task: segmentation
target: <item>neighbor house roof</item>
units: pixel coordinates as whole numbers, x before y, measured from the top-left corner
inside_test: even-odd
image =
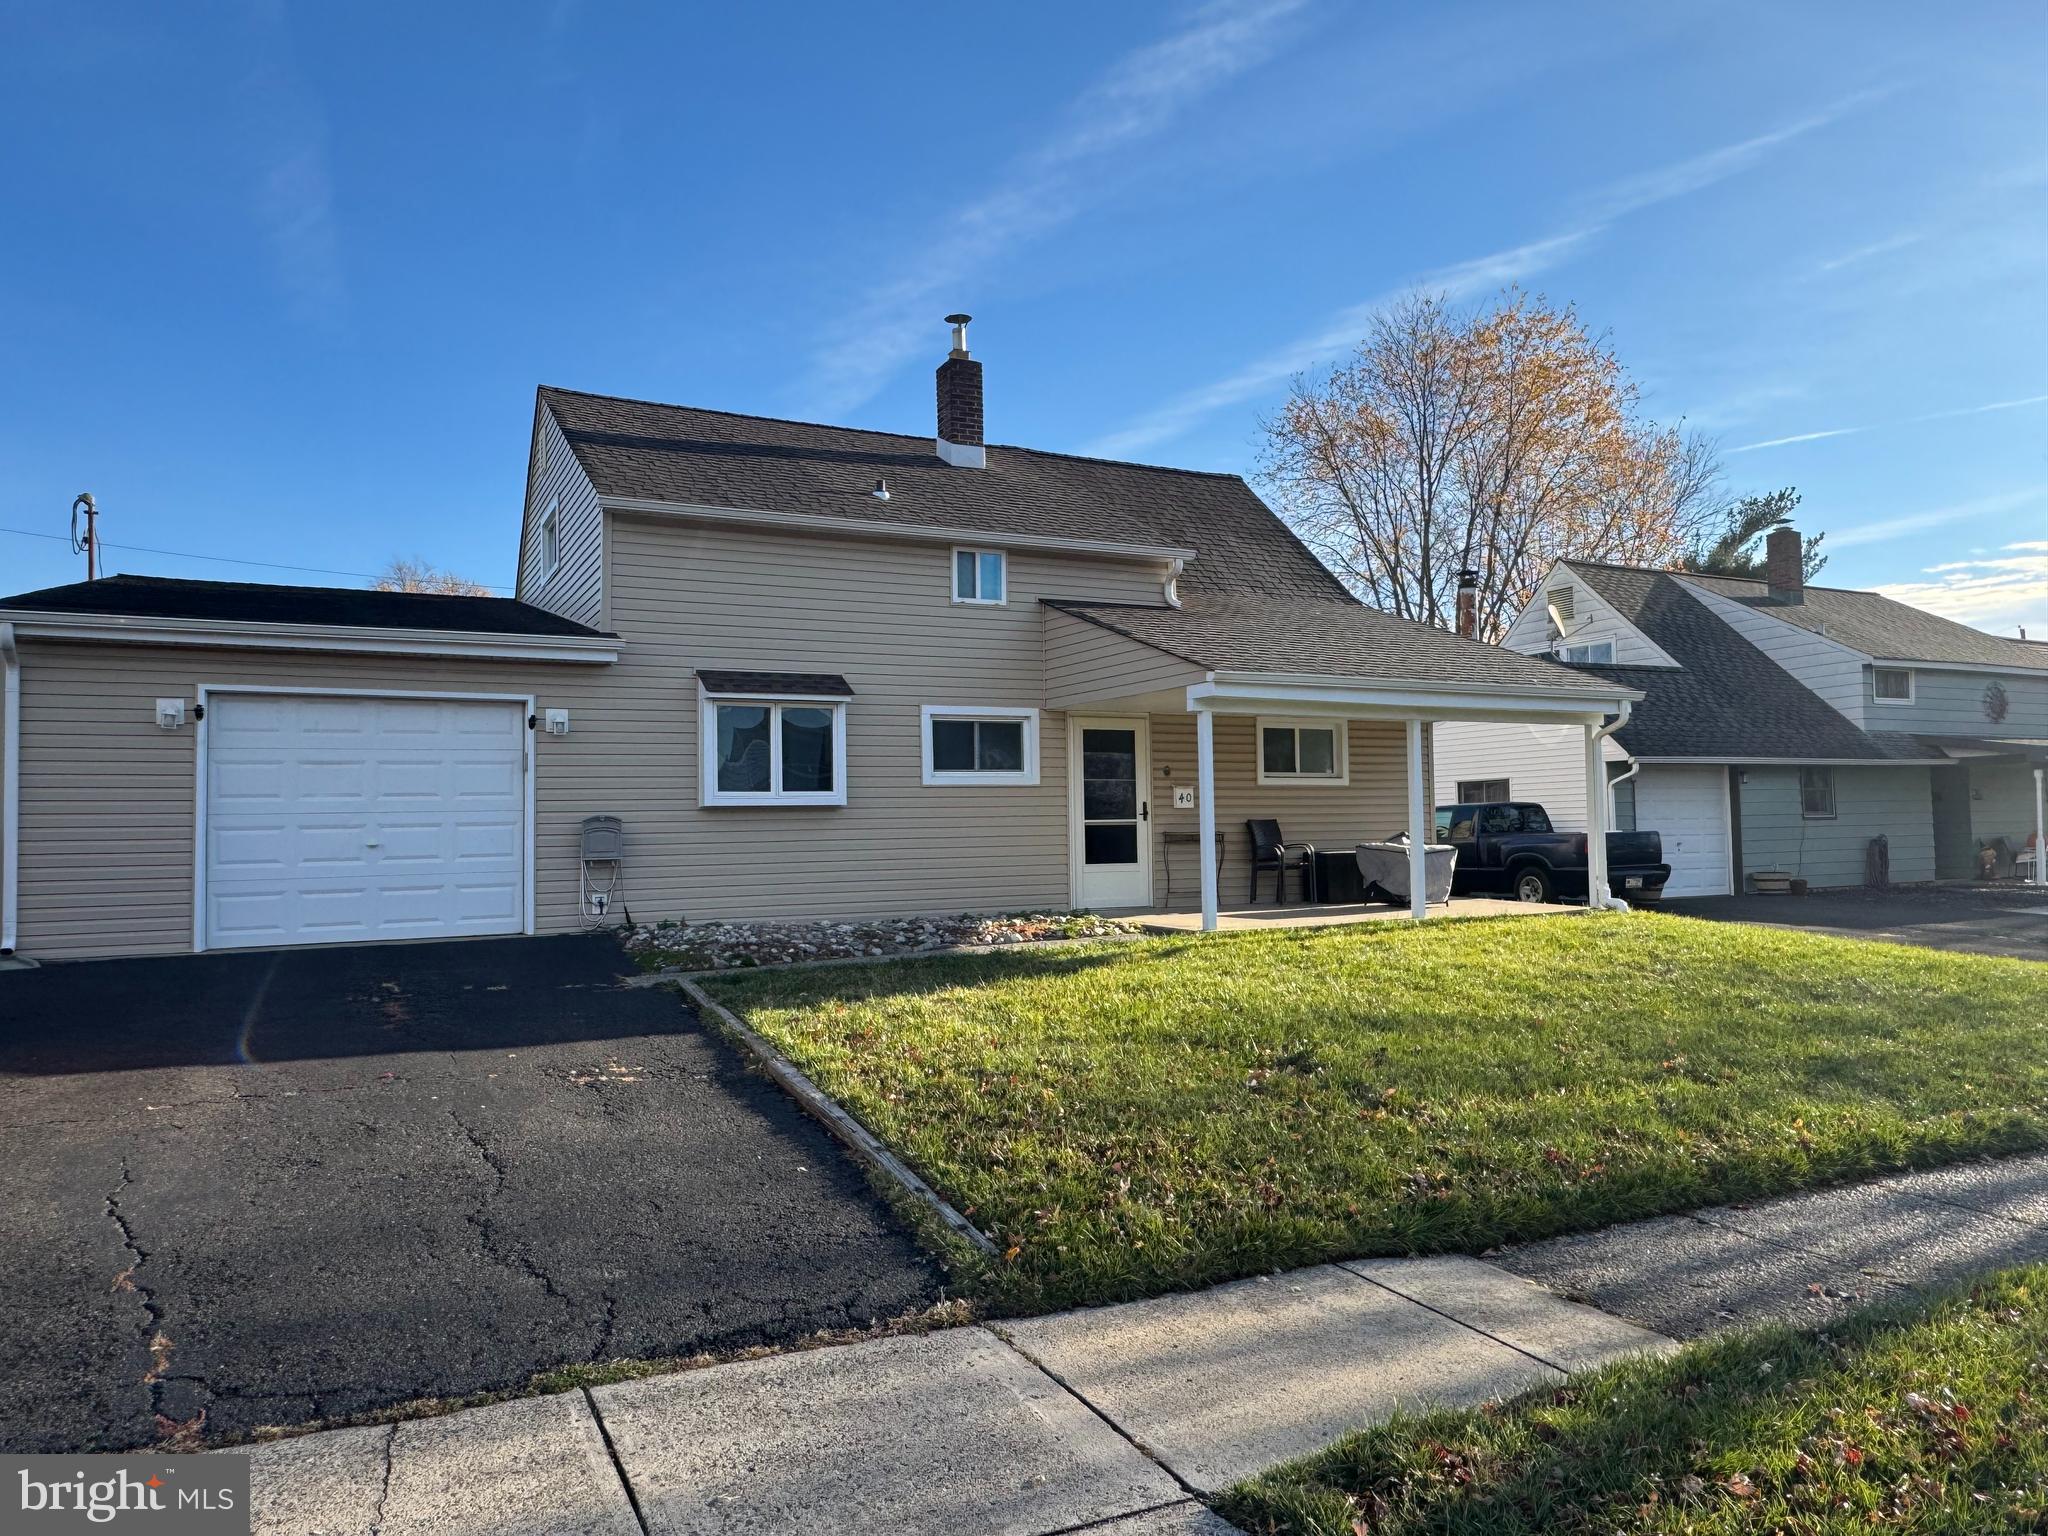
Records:
[[[1182,607],[1046,599],[1046,605],[1211,671],[1373,679],[1445,685],[1473,685],[1591,693],[1613,699],[1614,693],[1576,669],[1465,638],[1346,600],[1277,601],[1258,596],[1196,593],[1184,597]]]
[[[1788,603],[1773,599],[1763,581],[1685,573],[1678,578],[1722,597],[1739,602],[1786,623],[1827,637],[1874,658],[2018,668],[2048,672],[2048,645],[1987,633],[1871,591],[1805,586],[1802,602]]]
[[[1683,589],[1669,572],[1568,561],[1570,568],[1622,616],[1679,663],[1678,667],[1578,664],[1579,669],[1642,690],[1645,696],[1616,736],[1626,752],[1639,757],[1884,762],[1938,757],[1904,734],[1862,731]]]
[[[268,623],[516,635],[598,637],[601,632],[512,598],[178,579],[135,575],[116,576],[27,592],[0,599],[0,613],[23,611],[132,618],[191,619],[238,623]]]
[[[1238,476],[1150,466],[998,445],[987,446],[985,468],[953,467],[937,457],[933,438],[821,425],[545,388],[538,393],[599,495],[741,511],[769,512],[985,534],[997,542],[1008,536],[1194,551],[1182,591],[1255,593],[1349,601],[1348,592]],[[877,480],[887,481],[888,500],[874,495]]]

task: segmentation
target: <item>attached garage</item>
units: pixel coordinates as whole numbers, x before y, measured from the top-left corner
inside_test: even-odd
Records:
[[[1729,895],[1731,882],[1728,770],[1722,765],[1644,765],[1636,779],[1636,825],[1659,831],[1671,876],[1663,893],[1668,897]]]
[[[199,752],[203,784],[200,948],[212,948],[520,933],[531,909],[532,859],[528,700],[357,693],[280,693],[206,690],[200,699]]]
[[[10,706],[0,723],[7,782],[0,837],[5,876],[0,945],[40,960],[563,931],[580,925],[577,830],[584,815],[619,810],[605,727],[617,638],[510,599],[113,577],[0,603],[0,658],[8,662]],[[546,731],[550,709],[578,725],[573,735]]]

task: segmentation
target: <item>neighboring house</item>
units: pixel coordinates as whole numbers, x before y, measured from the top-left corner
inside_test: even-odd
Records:
[[[2000,875],[2037,829],[2039,772],[2048,761],[2048,645],[1987,634],[1870,592],[1804,586],[1798,534],[1782,529],[1771,541],[1768,582],[1570,561],[1555,567],[1502,642],[1517,653],[1552,656],[1645,695],[1607,744],[1616,822],[1662,832],[1674,896],[1730,893],[1759,871],[1784,871],[1822,887],[1862,884],[1871,839],[1885,836],[1893,881],[1972,877],[1982,848],[1998,849]],[[1561,825],[1583,826],[1587,806],[1577,742],[1550,728],[1451,725],[1435,731],[1437,798],[1540,799]]]
[[[1562,722],[1583,738],[1635,696],[1627,686],[1363,608],[1239,479],[983,444],[981,364],[967,356],[963,324],[939,373],[936,438],[819,426],[542,388],[534,414],[515,600],[118,577],[0,600],[7,678],[4,946],[46,958],[418,936],[565,931],[595,919],[581,888],[580,828],[587,815],[623,818],[623,879],[606,918],[778,918],[1039,908],[1147,909],[1182,902],[1246,889],[1248,816],[1336,849],[1425,824],[1427,721],[1484,718]],[[1223,868],[1180,840],[1209,824]]]

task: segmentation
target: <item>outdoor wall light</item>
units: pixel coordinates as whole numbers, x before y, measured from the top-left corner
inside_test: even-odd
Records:
[[[182,698],[158,698],[156,702],[156,722],[163,730],[176,730],[181,728],[185,721],[186,704]]]

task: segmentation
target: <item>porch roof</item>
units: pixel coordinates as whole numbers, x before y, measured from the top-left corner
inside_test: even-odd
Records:
[[[1536,657],[1526,656],[1347,601],[1256,596],[1189,594],[1181,607],[1044,599],[1048,607],[1188,663],[1214,676],[1293,687],[1325,683],[1330,685],[1576,699],[1592,712],[1642,697],[1635,688]]]

